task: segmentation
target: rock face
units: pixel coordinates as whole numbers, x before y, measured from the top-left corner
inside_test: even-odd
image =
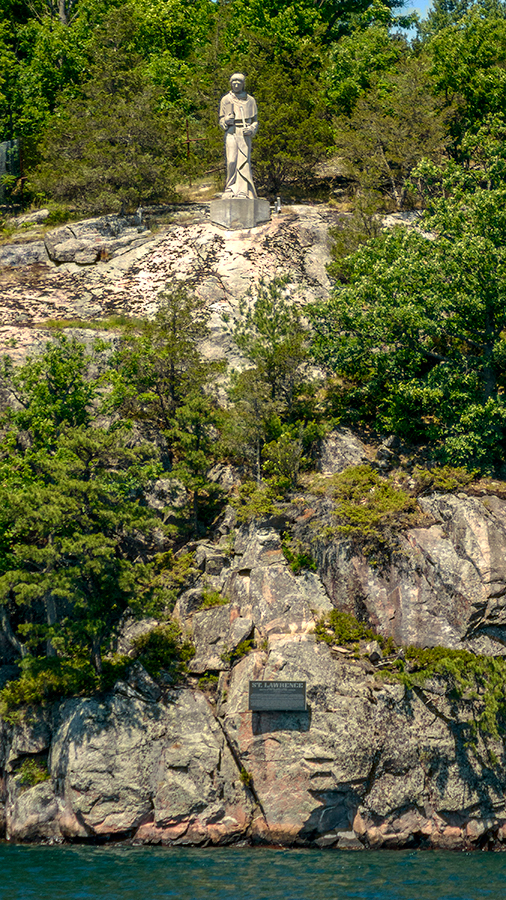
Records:
[[[211,357],[231,356],[231,340],[224,331],[222,315],[233,315],[242,296],[258,279],[290,274],[293,297],[300,302],[325,297],[330,285],[326,270],[330,257],[328,231],[339,222],[339,213],[326,206],[292,206],[263,226],[240,232],[228,232],[210,223],[207,207],[196,205],[192,207],[174,207],[173,222],[156,233],[141,232],[133,220],[112,216],[66,225],[48,232],[36,243],[0,247],[0,351],[8,350],[13,338],[27,352],[37,337],[28,326],[50,319],[97,319],[114,314],[147,317],[154,315],[160,302],[156,297],[171,280],[182,280],[207,302],[211,315],[211,337],[204,351]]]
[[[124,217],[111,215],[63,226],[47,233],[44,240],[49,259],[56,263],[74,263],[84,265],[94,264],[100,259],[108,259],[114,255],[139,246],[152,237],[141,225],[137,217]]]
[[[294,576],[282,554],[281,536],[288,522],[282,516],[234,529],[233,514],[228,512],[214,542],[199,542],[195,556],[198,580],[179,600],[176,611],[185,630],[192,632],[197,651],[187,685],[160,688],[137,663],[107,697],[63,701],[23,725],[0,724],[1,822],[10,840],[91,840],[129,837],[138,842],[177,844],[221,844],[241,840],[308,846],[347,848],[421,846],[444,848],[499,847],[506,838],[506,761],[503,743],[491,739],[472,748],[465,745],[463,725],[473,713],[470,701],[450,701],[439,681],[408,692],[401,683],[386,680],[369,660],[382,658],[373,645],[367,658],[357,659],[317,642],[312,631],[316,616],[333,608],[319,575],[309,571]],[[415,532],[425,557],[432,528],[443,529],[430,546],[433,577],[426,592],[441,590],[443,562],[465,557],[476,573],[472,597],[462,603],[450,622],[450,600],[440,607],[440,631],[456,641],[457,623],[481,604],[475,626],[500,628],[497,595],[503,574],[500,547],[502,503],[496,499],[435,495],[423,500],[435,523]],[[306,680],[308,711],[252,713],[248,708],[249,679]],[[338,604],[336,558],[357,566],[342,550],[324,557],[322,572]],[[31,786],[23,775],[28,759],[46,770],[47,779]],[[205,591],[220,591],[225,602],[208,609],[200,609]],[[463,588],[453,569],[448,568],[447,591]],[[203,684],[210,676],[219,677],[217,688],[207,693]],[[378,616],[385,599],[371,590],[369,605],[376,596]],[[307,510],[299,511],[298,520],[308,522]],[[430,565],[417,555],[421,569]],[[415,546],[410,532],[405,546]],[[143,631],[155,623],[144,620]],[[448,550],[436,553],[447,540]]]
[[[471,700],[451,701],[438,680],[412,690],[382,675],[381,647],[372,641],[363,659],[315,640],[315,620],[335,607],[352,613],[401,645],[442,645],[492,655],[506,654],[506,501],[498,497],[463,494],[433,494],[418,501],[426,520],[400,534],[390,559],[373,566],[347,537],[326,537],[333,522],[332,501],[307,494],[272,518],[239,527],[230,508],[221,519],[213,541],[199,541],[194,547],[195,582],[178,600],[174,613],[197,649],[184,684],[156,683],[137,662],[107,696],[66,700],[32,713],[26,721],[13,725],[0,720],[0,837],[22,841],[133,839],[138,842],[173,844],[222,844],[241,840],[336,848],[423,846],[445,848],[499,847],[506,842],[506,757],[502,741],[479,738],[474,749],[465,744],[465,726],[475,711]],[[212,333],[205,350],[209,359],[226,355],[235,363],[222,315],[233,318],[240,298],[256,280],[290,273],[293,302],[326,296],[327,233],[339,215],[327,207],[292,207],[259,229],[230,234],[210,224],[204,207],[174,213],[174,222],[158,233],[139,232],[137,223],[111,216],[54,229],[38,241],[0,248],[0,341],[18,361],[45,341],[44,330],[28,328],[49,318],[99,318],[118,313],[151,317],[158,308],[157,294],[173,279],[186,281],[210,306]],[[303,712],[252,713],[248,708],[248,680],[305,680],[309,707]],[[322,441],[318,468],[324,476],[370,461],[372,453],[352,432],[339,428]],[[312,550],[318,569],[294,574],[284,556],[282,534],[288,529]],[[159,479],[146,500],[156,511],[185,501],[184,487],[172,479]],[[136,638],[157,626],[157,619],[124,619],[116,650],[131,656]],[[396,447],[385,441],[373,463],[386,471],[396,463]],[[16,672],[8,647],[1,646],[0,686]],[[227,489],[234,487],[234,470],[220,464],[212,476]]]
[[[337,474],[347,468],[369,462],[365,445],[348,429],[340,429],[332,432],[321,441],[318,459],[318,470],[325,475]]]
[[[420,507],[427,516],[428,526],[411,529],[399,535],[399,546],[388,565],[372,566],[362,554],[355,552],[349,540],[313,541],[319,513],[318,502],[302,521],[300,531],[307,540],[312,541],[319,563],[319,571],[333,605],[369,621],[383,636],[392,636],[399,645],[436,646],[469,649],[479,653],[501,655],[506,654],[506,501],[496,496],[475,497],[465,495],[435,494],[419,500]]]

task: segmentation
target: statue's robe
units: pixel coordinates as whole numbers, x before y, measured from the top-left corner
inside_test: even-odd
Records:
[[[251,148],[252,138],[258,129],[257,109],[256,100],[245,92],[237,95],[231,91],[222,98],[220,105],[219,120],[220,125],[225,132],[225,144],[227,164],[227,178],[224,197],[257,198],[251,170]],[[225,117],[231,113],[235,116],[235,124],[228,127],[225,123]],[[252,134],[248,135],[243,134],[244,126],[250,126]]]

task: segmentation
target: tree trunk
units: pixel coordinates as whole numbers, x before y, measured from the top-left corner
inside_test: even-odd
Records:
[[[193,493],[193,526],[195,535],[198,536],[198,491],[195,489]]]
[[[11,645],[22,658],[28,655],[28,651],[24,644],[17,638],[12,629],[7,609],[5,605],[0,605],[0,621],[2,630]]]
[[[56,607],[54,599],[52,595],[46,596],[46,617],[48,626],[53,626],[56,622]],[[46,642],[46,655],[49,657],[54,657],[58,654],[49,639]]]
[[[58,14],[60,22],[64,25],[68,25],[68,19],[67,8],[66,4],[67,0],[58,0]]]
[[[97,674],[101,676],[103,669],[102,665],[101,652],[101,641],[99,637],[93,638],[92,647],[92,663]]]

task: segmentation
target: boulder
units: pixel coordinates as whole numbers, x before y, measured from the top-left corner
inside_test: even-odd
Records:
[[[188,501],[189,496],[188,492],[180,481],[174,478],[163,478],[155,481],[151,484],[145,494],[145,499],[147,504],[150,508],[158,511],[162,511],[168,507],[178,509],[183,508]]]
[[[31,266],[36,264],[49,266],[50,262],[44,241],[41,240],[28,243],[8,244],[0,246],[0,267],[10,268],[17,267]]]
[[[360,847],[403,847],[416,843],[424,846],[462,848],[493,833],[504,820],[506,775],[502,764],[493,773],[481,755],[456,738],[455,728],[467,715],[465,708],[449,710],[447,697],[406,692],[402,684],[383,683],[367,673],[362,662],[335,659],[326,645],[291,642],[280,645],[267,654],[256,652],[241,660],[221,683],[227,694],[219,709],[227,734],[249,775],[262,812],[252,823],[252,835],[256,840],[290,844],[302,842],[353,849]],[[249,712],[248,707],[248,684],[250,679],[304,680],[307,684],[308,711],[304,712]],[[495,740],[493,752],[505,753]]]
[[[318,455],[318,470],[325,475],[330,475],[340,473],[350,466],[354,466],[369,462],[365,446],[349,429],[339,429],[332,432],[321,440]]]
[[[9,841],[20,841],[61,840],[61,834],[58,823],[59,809],[55,791],[54,784],[48,781],[36,785],[25,790],[13,785],[11,780],[11,790],[6,812],[6,834]]]
[[[20,227],[25,227],[35,225],[40,225],[45,223],[50,214],[49,209],[43,208],[16,217],[10,220],[9,219],[9,224],[19,228]]]
[[[229,665],[225,655],[229,649],[228,642],[230,627],[230,605],[213,607],[212,608],[195,613],[193,617],[193,629],[192,636],[196,649],[196,654],[189,664],[190,671],[197,674],[201,674],[209,670],[216,671],[227,669]]]
[[[148,617],[141,619],[137,619],[132,616],[128,616],[123,620],[118,632],[116,639],[116,652],[123,655],[133,655],[133,644],[136,638],[148,633],[160,624],[158,620],[152,617]]]
[[[9,750],[5,760],[5,769],[8,774],[14,771],[18,761],[27,757],[43,753],[50,749],[52,736],[52,724],[50,711],[40,708],[32,712],[30,716],[22,718],[13,730],[9,745]]]
[[[44,240],[48,255],[57,264],[72,262],[81,265],[92,265],[100,259],[107,259],[130,248],[139,246],[150,238],[150,234],[136,224],[133,216],[129,218],[111,215],[69,224],[53,230],[45,235]]]

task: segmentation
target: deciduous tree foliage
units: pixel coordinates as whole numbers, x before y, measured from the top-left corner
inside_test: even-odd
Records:
[[[430,441],[438,453],[451,463],[489,467],[503,463],[505,446],[506,408],[503,394],[506,383],[506,345],[503,334],[506,324],[505,189],[483,190],[434,202],[433,215],[423,225],[435,231],[432,238],[400,228],[371,241],[347,260],[349,283],[337,289],[330,302],[314,310],[316,360],[353,382],[348,401],[360,418],[367,414],[381,426],[415,441]]]
[[[411,173],[422,158],[441,159],[445,148],[449,110],[443,111],[443,104],[432,92],[429,73],[430,61],[424,56],[403,60],[394,73],[387,73],[375,79],[375,85],[357,100],[352,115],[348,118],[343,116],[337,121],[336,145],[364,190],[381,187],[399,209],[403,209],[409,189]]]

